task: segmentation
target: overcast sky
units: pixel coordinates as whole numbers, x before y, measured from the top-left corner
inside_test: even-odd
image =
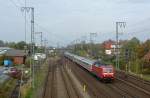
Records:
[[[33,6],[35,9],[35,32],[44,32],[44,38],[47,38],[49,42],[49,45],[56,45],[58,42],[61,45],[65,45],[76,39],[85,39],[89,40],[89,33],[98,33],[97,37],[95,38],[96,42],[101,42],[110,38],[115,40],[115,21],[124,21],[127,23],[126,30],[120,30],[126,32],[120,35],[120,39],[129,39],[134,36],[138,37],[142,41],[150,38],[150,11],[149,13],[150,5],[150,0],[27,0],[27,6]],[[0,39],[7,41],[19,41],[24,40],[24,14],[20,11],[20,7],[24,6],[24,0],[0,0],[0,14],[1,12],[0,19]],[[27,40],[30,41],[30,13],[28,13],[27,18],[28,18],[27,27]],[[37,43],[39,36],[36,36]]]

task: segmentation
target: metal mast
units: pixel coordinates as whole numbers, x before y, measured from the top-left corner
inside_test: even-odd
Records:
[[[32,86],[34,89],[34,59],[32,62],[32,55],[33,57],[35,53],[33,52],[35,52],[34,49],[35,42],[34,41],[34,8],[32,7],[25,7],[27,6],[23,7],[22,6],[21,11],[29,12],[31,9],[31,41],[30,52],[31,56],[30,63],[30,70],[32,74],[31,78],[32,80]]]
[[[120,57],[119,54],[120,56],[119,47],[120,49],[119,42],[119,28],[125,28],[126,24],[126,22],[116,22],[116,68],[119,69],[120,68],[119,61]]]

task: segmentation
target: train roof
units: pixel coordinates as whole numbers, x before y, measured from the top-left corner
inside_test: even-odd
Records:
[[[95,60],[88,59],[84,57],[80,56],[67,52],[68,53],[64,53],[70,56],[72,56],[77,59],[82,61],[82,62],[86,63],[90,65],[94,64]]]
[[[94,60],[80,56],[79,56],[68,52],[64,54],[69,57],[73,60],[74,58],[74,60],[78,60],[88,65],[95,65],[103,67],[107,67],[105,66],[109,67],[111,67],[111,66],[112,65],[105,62],[100,59],[98,60]],[[108,66],[108,65],[109,65],[109,66]]]

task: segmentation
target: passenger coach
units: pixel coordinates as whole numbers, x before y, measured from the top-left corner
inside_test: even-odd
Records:
[[[103,63],[104,62],[94,60],[88,59],[87,58],[72,54],[73,53],[65,52],[64,56],[65,54],[65,58],[66,57],[74,62],[76,62],[76,63],[84,68],[90,72],[95,75],[99,78],[105,81],[113,81],[114,79],[114,69],[112,65],[110,65]]]

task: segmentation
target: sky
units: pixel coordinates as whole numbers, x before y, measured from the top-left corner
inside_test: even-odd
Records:
[[[141,41],[145,41],[146,39],[150,38],[150,11],[149,13],[150,5],[150,0],[26,0],[26,4],[30,7],[34,7],[35,11],[35,32],[43,32],[44,39],[47,38],[49,45],[57,46],[58,45],[63,46],[71,43],[75,40],[85,40],[89,41],[90,33],[97,33],[97,36],[92,38],[97,42],[101,42],[108,39],[115,39],[116,26],[116,22],[126,22],[126,27],[123,29],[119,29],[120,34],[119,37],[121,39],[130,39],[133,37],[138,37]],[[16,41],[14,42],[25,40],[25,36],[24,13],[20,10],[25,4],[25,0],[0,0],[0,14],[1,12],[0,19],[0,40],[9,41]],[[30,42],[30,11],[27,14],[27,42]],[[38,44],[40,40],[40,35],[36,35],[35,40]]]

